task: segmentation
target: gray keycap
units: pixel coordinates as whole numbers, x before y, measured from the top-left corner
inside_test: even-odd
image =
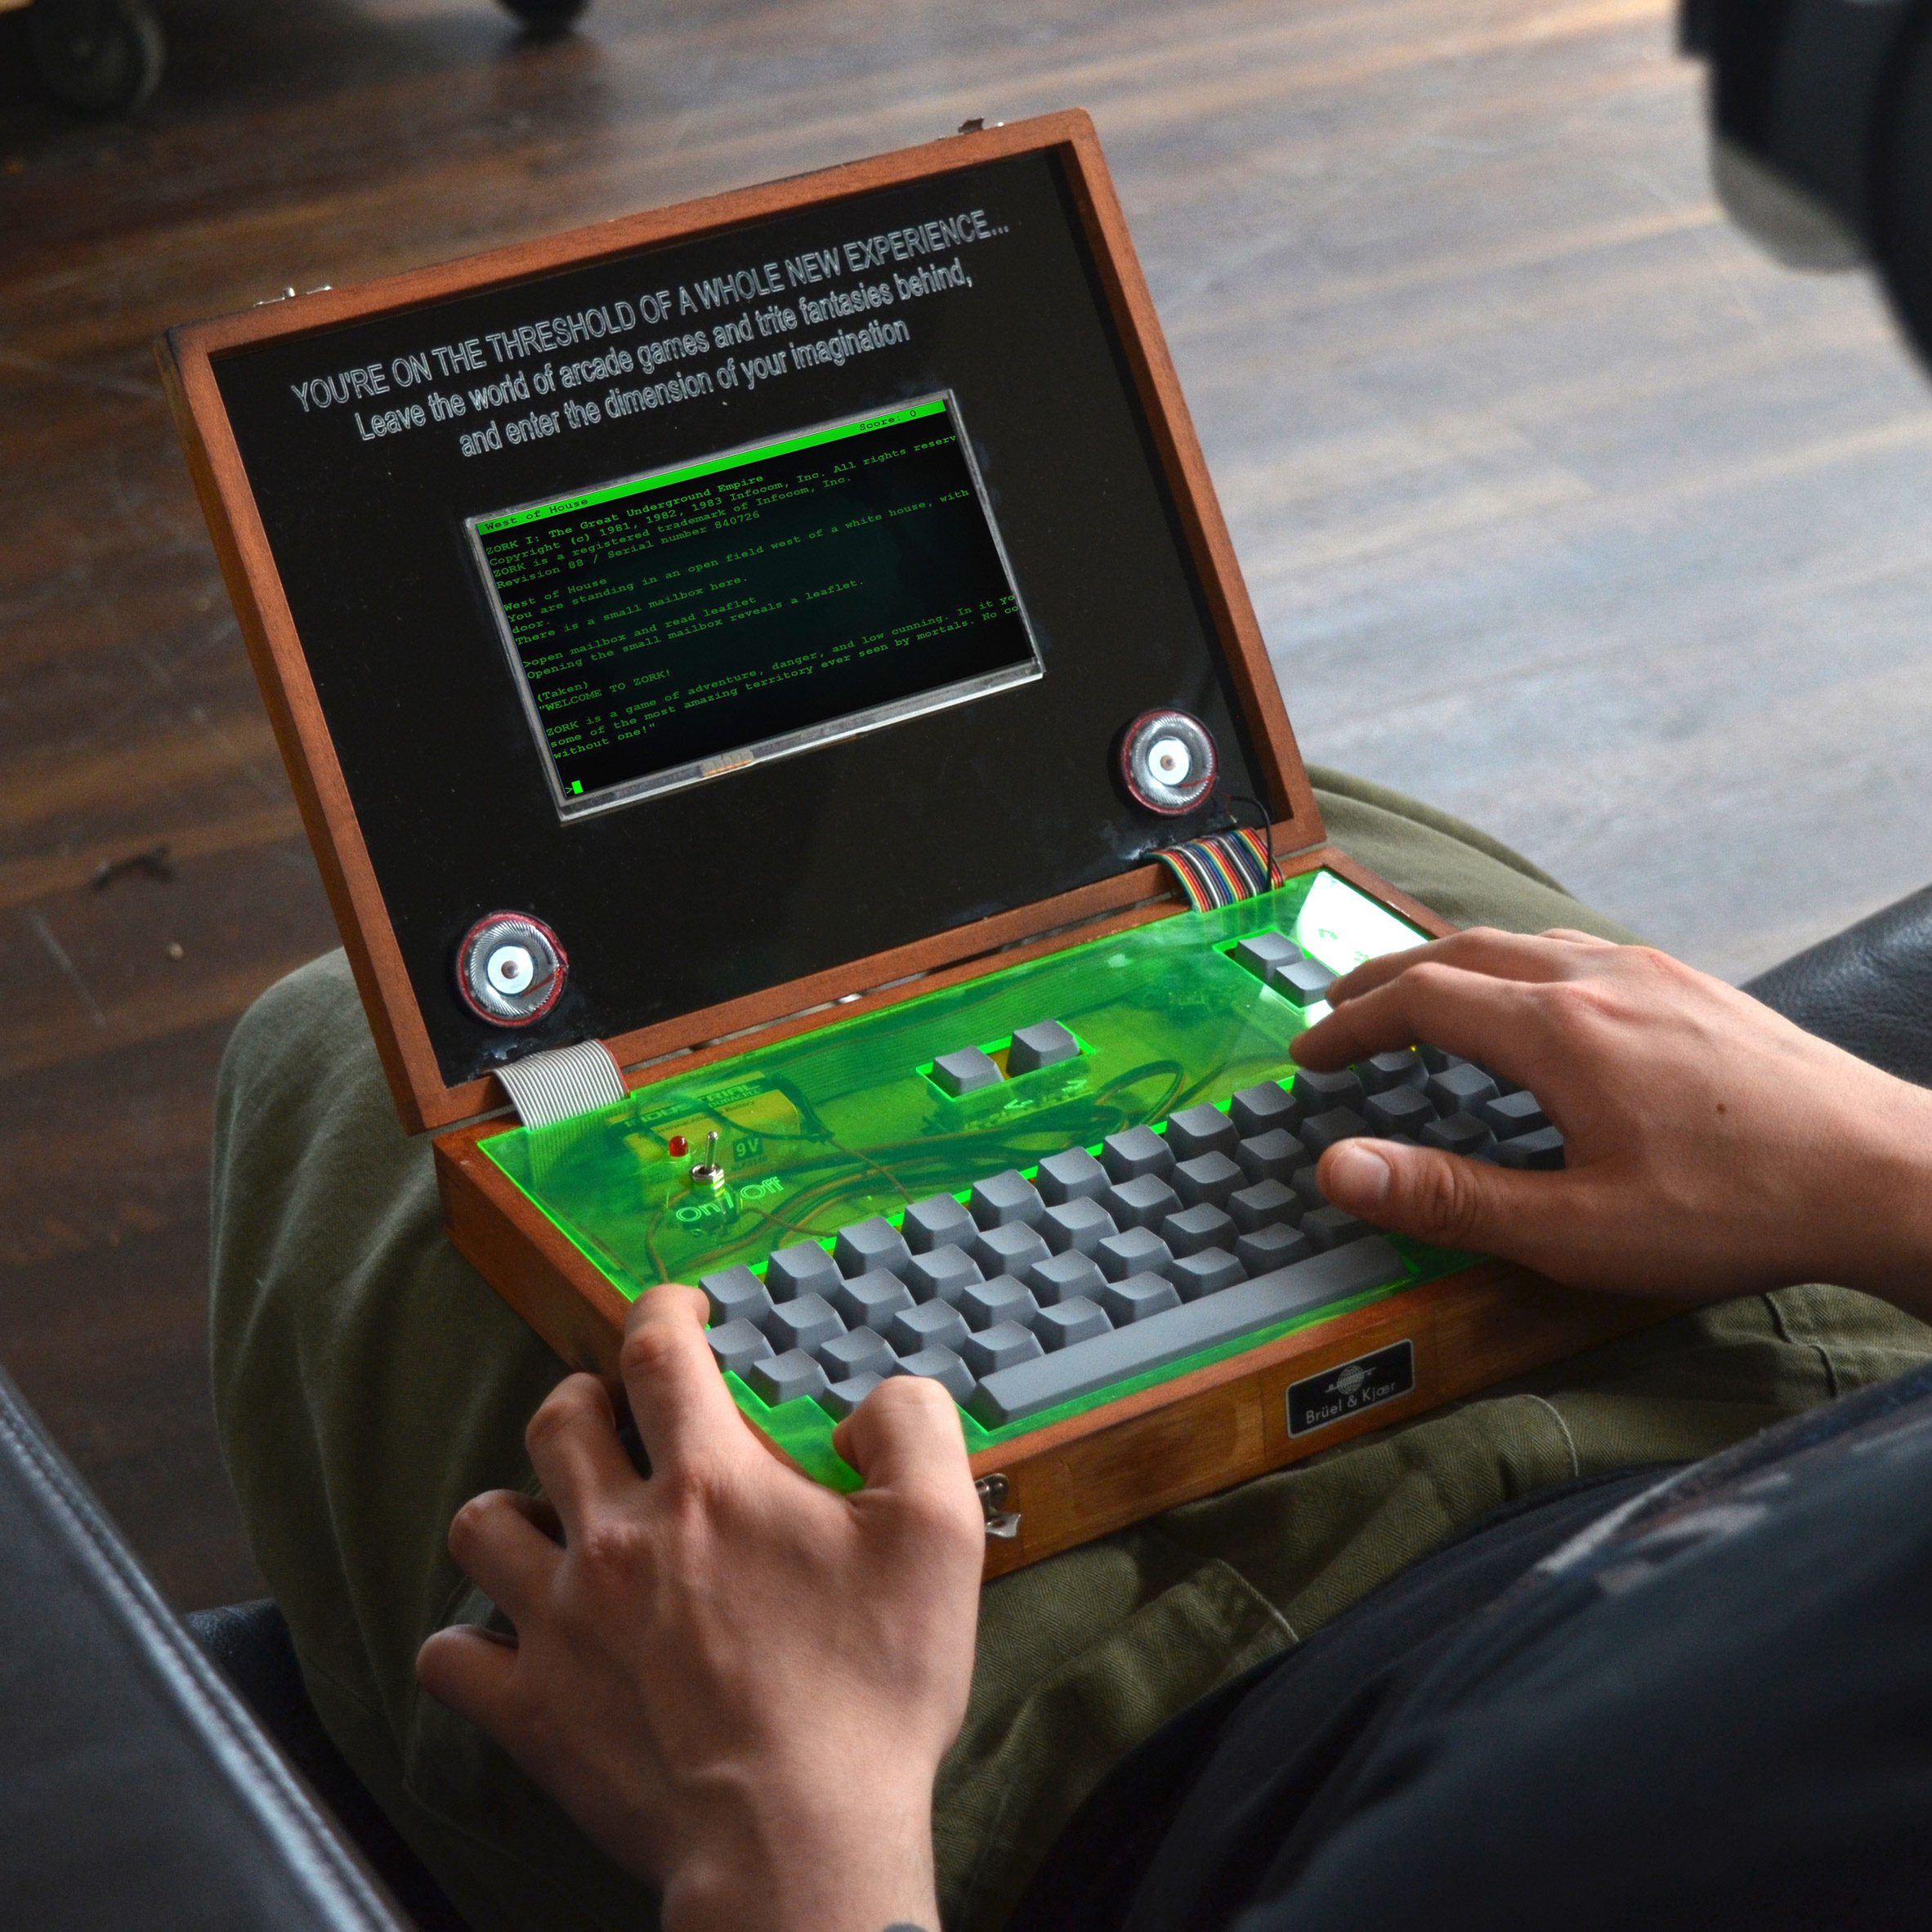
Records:
[[[1415,1136],[1435,1116],[1435,1109],[1424,1093],[1415,1086],[1395,1087],[1371,1097],[1362,1111],[1374,1134],[1384,1137],[1399,1134]]]
[[[893,1352],[881,1335],[869,1328],[859,1328],[833,1338],[812,1352],[834,1385],[859,1374],[882,1376],[889,1372]]]
[[[1250,1232],[1268,1224],[1298,1221],[1304,1205],[1290,1188],[1279,1180],[1266,1179],[1237,1192],[1230,1197],[1227,1210],[1241,1232]]]
[[[754,1364],[744,1377],[749,1386],[765,1403],[774,1407],[788,1402],[818,1396],[829,1388],[828,1378],[818,1363],[802,1350],[793,1349]]]
[[[1089,1340],[986,1376],[966,1406],[977,1420],[991,1428],[1026,1418],[1058,1404],[1098,1392],[1114,1382],[1178,1362],[1197,1351],[1235,1340],[1344,1297],[1399,1280],[1406,1272],[1401,1257],[1387,1241],[1376,1237],[1290,1265]]]
[[[1041,1306],[1054,1305],[1070,1299],[1094,1296],[1105,1277],[1090,1254],[1069,1250],[1031,1263],[1022,1278]]]
[[[1299,961],[1272,965],[1267,976],[1267,984],[1295,1005],[1305,1008],[1322,1002],[1335,976],[1317,961],[1305,958]]]
[[[1240,1237],[1236,1244],[1235,1254],[1248,1275],[1261,1276],[1299,1260],[1316,1251],[1315,1244],[1294,1224],[1278,1221]]]
[[[1557,1169],[1565,1165],[1564,1139],[1559,1129],[1550,1125],[1502,1143],[1495,1152],[1496,1164],[1509,1168],[1530,1170]]]
[[[1231,1100],[1229,1116],[1241,1138],[1250,1139],[1280,1129],[1291,1133],[1301,1118],[1302,1107],[1292,1093],[1277,1082],[1269,1081],[1238,1091]]]
[[[879,1268],[897,1274],[902,1273],[911,1253],[901,1232],[883,1216],[874,1216],[838,1232],[832,1257],[841,1273],[849,1278]]]
[[[1246,936],[1231,948],[1228,955],[1236,964],[1258,977],[1265,979],[1269,969],[1275,965],[1291,964],[1304,956],[1297,945],[1283,932],[1270,930]]]
[[[767,1337],[748,1320],[738,1319],[709,1330],[707,1339],[721,1367],[744,1376],[753,1365],[770,1357],[774,1352]]]
[[[964,1205],[950,1195],[937,1195],[911,1205],[902,1217],[902,1232],[912,1252],[917,1254],[945,1245],[966,1246],[976,1227]]]
[[[1175,1286],[1161,1275],[1141,1274],[1107,1286],[1100,1297],[1101,1306],[1116,1327],[1136,1322],[1180,1305],[1181,1298]]]
[[[904,1276],[915,1298],[922,1301],[937,1299],[956,1304],[966,1287],[983,1279],[982,1267],[961,1249],[950,1245],[933,1249],[911,1258]]]
[[[841,1282],[825,1296],[850,1330],[862,1326],[883,1333],[897,1312],[913,1305],[915,1295],[905,1281],[883,1270],[875,1270]]]
[[[934,1345],[954,1348],[963,1342],[968,1330],[965,1320],[957,1309],[940,1301],[916,1305],[894,1316],[884,1337],[896,1353],[904,1357]]]
[[[844,1420],[883,1380],[879,1374],[868,1372],[857,1375],[833,1384],[817,1398],[821,1406],[836,1420]]]
[[[1301,1222],[1301,1231],[1317,1250],[1330,1250],[1360,1240],[1371,1233],[1368,1224],[1338,1206],[1332,1205],[1308,1211]]]
[[[1300,1135],[1309,1152],[1317,1157],[1329,1147],[1344,1139],[1367,1135],[1371,1132],[1366,1120],[1351,1109],[1339,1107],[1305,1120]]]
[[[1375,1054],[1353,1068],[1367,1093],[1375,1094],[1399,1089],[1420,1088],[1427,1079],[1429,1071],[1413,1049],[1402,1049]]]
[[[1174,1152],[1161,1135],[1145,1125],[1125,1129],[1106,1138],[1099,1156],[1109,1175],[1118,1183],[1146,1174],[1165,1174],[1175,1163]]]
[[[1183,1204],[1170,1180],[1149,1173],[1114,1185],[1100,1199],[1100,1204],[1121,1229],[1156,1227]]]
[[[959,1097],[1000,1084],[1003,1079],[998,1065],[986,1053],[977,1048],[965,1048],[935,1058],[931,1076],[947,1095]]]
[[[1080,1297],[1043,1310],[1034,1331],[1047,1351],[1054,1352],[1107,1333],[1112,1325],[1097,1302]]]
[[[977,1225],[983,1228],[1014,1224],[1033,1225],[1044,1212],[1045,1204],[1031,1182],[1017,1170],[1010,1169],[974,1183],[970,1190],[967,1207]]]
[[[743,1318],[759,1325],[773,1304],[763,1282],[745,1266],[739,1265],[700,1277],[699,1286],[707,1296],[712,1323],[718,1324]]]
[[[1083,1147],[1072,1147],[1040,1162],[1034,1183],[1042,1199],[1050,1205],[1061,1205],[1076,1199],[1095,1198],[1103,1193],[1110,1183],[1110,1178],[1102,1164]]]
[[[1494,1138],[1486,1124],[1470,1113],[1456,1113],[1424,1125],[1419,1138],[1424,1145],[1467,1156],[1477,1156],[1494,1145]]]
[[[1158,1231],[1177,1259],[1214,1247],[1232,1248],[1237,1232],[1235,1223],[1227,1211],[1206,1201],[1169,1216]]]
[[[1149,1228],[1129,1228],[1100,1244],[1093,1258],[1103,1275],[1110,1280],[1121,1280],[1139,1272],[1165,1273],[1174,1259],[1165,1242]]]
[[[1040,1306],[1031,1290],[1010,1276],[1000,1276],[989,1281],[976,1282],[964,1290],[955,1304],[969,1329],[977,1332],[1006,1323],[1030,1328],[1038,1316]]]
[[[1352,1067],[1328,1071],[1306,1069],[1295,1074],[1295,1087],[1303,1102],[1304,1119],[1342,1107],[1360,1111],[1367,1097],[1358,1076]],[[1306,1139],[1305,1129],[1297,1129]]]
[[[1041,1234],[1033,1228],[1020,1223],[977,1231],[968,1250],[988,1279],[1003,1272],[1022,1278],[1027,1264],[1050,1253]]]
[[[1312,1163],[1295,1171],[1288,1184],[1306,1207],[1313,1208],[1328,1205],[1327,1196],[1320,1187],[1317,1167]]]
[[[1170,1277],[1183,1299],[1196,1299],[1203,1295],[1214,1293],[1242,1281],[1247,1272],[1234,1254],[1220,1249],[1208,1249],[1175,1260]]]
[[[901,1356],[894,1366],[895,1374],[918,1376],[937,1381],[957,1402],[962,1404],[973,1393],[977,1380],[959,1355],[950,1347],[935,1344],[908,1356]]]
[[[1030,1328],[1013,1323],[1002,1323],[971,1335],[958,1353],[976,1379],[1043,1354],[1043,1344]]]
[[[1183,1204],[1192,1206],[1205,1201],[1219,1207],[1242,1185],[1246,1178],[1240,1166],[1223,1152],[1212,1151],[1194,1156],[1178,1165],[1171,1180]]]
[[[1528,1092],[1517,1089],[1482,1102],[1475,1111],[1500,1141],[1549,1126],[1548,1118],[1537,1099]]]
[[[1065,1026],[1056,1021],[1044,1021],[1017,1030],[1011,1037],[1007,1062],[1008,1077],[1013,1077],[1076,1058],[1080,1050],[1078,1040]]]
[[[826,1294],[843,1278],[830,1254],[815,1242],[803,1242],[779,1249],[771,1254],[767,1265],[766,1284],[775,1301],[785,1302],[807,1292]]]
[[[1496,1097],[1499,1090],[1492,1077],[1477,1067],[1464,1062],[1430,1076],[1423,1090],[1443,1117],[1459,1112],[1473,1112],[1483,1100]]]
[[[1276,1129],[1238,1143],[1235,1159],[1250,1180],[1271,1178],[1284,1180],[1310,1160],[1302,1143],[1285,1129]]]
[[[1215,1151],[1230,1154],[1241,1135],[1231,1117],[1210,1104],[1203,1103],[1182,1110],[1169,1118],[1165,1135],[1178,1162],[1184,1162],[1197,1156]]]
[[[1118,1225],[1095,1199],[1080,1198],[1049,1209],[1037,1228],[1049,1248],[1057,1252],[1071,1251],[1090,1254],[1102,1240],[1118,1231]]]
[[[846,1330],[839,1315],[825,1298],[816,1293],[807,1293],[776,1305],[766,1322],[765,1330],[778,1353],[796,1348],[812,1353]]]

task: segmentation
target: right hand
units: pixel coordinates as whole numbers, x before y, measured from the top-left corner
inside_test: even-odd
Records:
[[[1660,953],[1563,930],[1534,937],[1478,928],[1365,964],[1330,988],[1331,1013],[1295,1043],[1298,1062],[1327,1070],[1421,1041],[1466,1058],[1534,1092],[1566,1139],[1565,1170],[1517,1172],[1427,1148],[1363,1139],[1341,1143],[1322,1156],[1318,1177],[1330,1200],[1375,1224],[1433,1241],[1503,1256],[1570,1285],[1701,1300],[1813,1279],[1862,1287],[1921,1310],[1932,1304],[1932,1097],[1802,1031],[1755,999]]]

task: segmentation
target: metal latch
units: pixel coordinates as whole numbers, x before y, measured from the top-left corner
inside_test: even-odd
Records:
[[[989,1538],[1004,1541],[1016,1540],[1019,1534],[1022,1519],[1021,1514],[1006,1508],[1009,1493],[1008,1478],[1002,1473],[977,1478],[974,1487],[985,1518],[986,1534]]]

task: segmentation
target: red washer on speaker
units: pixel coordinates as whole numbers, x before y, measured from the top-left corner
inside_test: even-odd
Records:
[[[1144,712],[1128,723],[1122,735],[1119,756],[1121,778],[1130,797],[1146,810],[1165,816],[1183,816],[1199,808],[1213,792],[1218,773],[1218,754],[1213,737],[1200,719],[1178,709],[1162,709]]]

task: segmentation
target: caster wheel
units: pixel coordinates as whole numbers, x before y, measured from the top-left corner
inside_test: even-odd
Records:
[[[561,34],[571,28],[588,8],[588,0],[502,0],[508,11],[521,19],[532,32],[544,35]]]
[[[87,114],[110,114],[127,112],[150,98],[159,82],[163,65],[163,42],[159,25],[144,0],[39,0],[25,13],[25,32],[31,56],[43,87],[65,105]]]

